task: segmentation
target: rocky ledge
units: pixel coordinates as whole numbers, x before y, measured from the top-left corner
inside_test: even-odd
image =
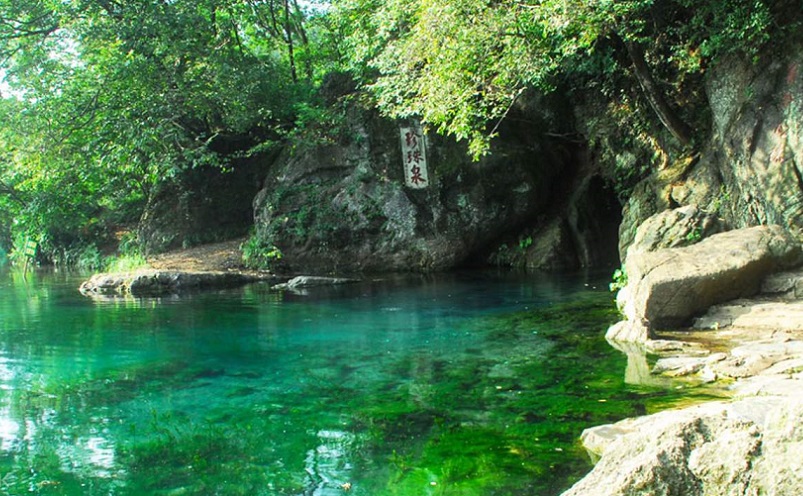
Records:
[[[276,282],[273,276],[233,271],[184,271],[147,269],[125,273],[108,273],[96,274],[82,284],[79,289],[82,294],[89,296],[128,295],[136,296],[158,296],[186,291],[235,287],[254,282],[263,281]]]
[[[630,279],[617,299],[628,320],[614,326],[608,334],[610,343],[628,355],[626,382],[653,385],[681,378],[723,386],[728,400],[705,403],[587,429],[581,438],[586,447],[599,461],[591,472],[562,496],[599,495],[673,495],[696,496],[721,495],[798,494],[803,484],[803,271],[790,268],[800,265],[800,242],[777,226],[763,226],[716,234],[690,246],[641,250],[638,245],[630,248],[625,265]]]

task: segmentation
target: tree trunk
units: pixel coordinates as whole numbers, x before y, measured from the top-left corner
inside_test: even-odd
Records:
[[[692,130],[671,107],[664,97],[662,92],[655,82],[645,59],[643,49],[638,45],[630,41],[623,41],[633,65],[634,72],[646,97],[662,123],[683,146],[687,146],[691,141]]]
[[[298,83],[298,79],[294,55],[294,47],[292,33],[292,27],[290,23],[290,13],[289,8],[290,8],[288,0],[284,0],[284,28],[286,39],[290,67],[292,80],[294,83]]]

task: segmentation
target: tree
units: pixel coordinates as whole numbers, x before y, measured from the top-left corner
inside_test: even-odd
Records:
[[[345,46],[346,57],[367,88],[373,91],[378,105],[393,117],[416,115],[439,131],[470,140],[474,155],[483,153],[498,124],[522,92],[534,87],[544,92],[592,67],[601,72],[591,75],[598,78],[611,71],[626,71],[639,85],[655,116],[682,147],[690,144],[694,133],[672,100],[679,88],[671,84],[688,71],[701,71],[703,57],[711,59],[728,50],[752,51],[759,49],[772,22],[769,3],[761,0],[719,0],[702,4],[684,0],[414,0],[382,2],[375,0],[336,0],[334,12],[348,34]],[[669,75],[669,83],[658,81],[657,73]]]
[[[305,26],[307,16],[293,0],[175,0],[76,0],[64,2],[45,0],[0,1],[0,6],[0,50],[2,93],[0,104],[6,117],[0,123],[0,205],[16,219],[16,230],[35,233],[52,241],[52,247],[95,239],[99,230],[115,228],[115,224],[135,222],[154,187],[188,167],[236,167],[237,159],[281,141],[295,123],[296,104],[307,97],[314,60]],[[276,15],[278,32],[269,32],[265,19]],[[301,60],[305,80],[297,75],[296,60]]]

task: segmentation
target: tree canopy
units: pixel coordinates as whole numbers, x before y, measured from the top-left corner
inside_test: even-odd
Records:
[[[318,78],[313,43],[316,28],[313,17],[293,0],[179,0],[175,1],[103,0],[1,0],[0,5],[0,59],[3,76],[0,135],[0,207],[16,220],[15,230],[37,235],[45,245],[67,245],[93,230],[135,219],[153,186],[187,167],[230,166],[232,157],[255,152],[279,141],[294,125],[296,105]]]
[[[778,24],[776,13],[784,11],[783,2],[756,0],[722,0],[711,2],[680,0],[411,0],[400,1],[344,0],[334,3],[339,20],[352,27],[344,44],[353,67],[375,94],[379,106],[392,116],[418,115],[440,131],[471,140],[474,154],[484,153],[497,123],[525,90],[535,88],[548,91],[575,75],[601,79],[617,71],[627,71],[637,80],[657,117],[684,146],[690,142],[691,131],[672,106],[672,88],[662,87],[653,74],[661,74],[668,81],[678,83],[685,74],[701,71],[703,65],[728,52],[758,53]]]

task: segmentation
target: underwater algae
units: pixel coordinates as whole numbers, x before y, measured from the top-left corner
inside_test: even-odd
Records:
[[[580,290],[541,306],[533,305],[527,310],[464,314],[449,308],[447,317],[431,312],[419,320],[427,326],[409,338],[411,320],[385,304],[381,320],[369,319],[373,299],[348,312],[341,309],[352,300],[338,300],[330,309],[315,302],[315,313],[344,320],[343,331],[299,326],[285,332],[285,326],[311,314],[304,300],[288,314],[274,314],[287,304],[270,295],[273,308],[251,302],[227,316],[229,302],[177,301],[169,305],[114,305],[112,316],[88,307],[103,324],[75,331],[101,354],[118,337],[138,355],[119,362],[95,359],[61,377],[27,374],[25,382],[0,391],[0,406],[17,430],[0,452],[0,494],[230,495],[547,495],[558,494],[591,469],[589,458],[577,442],[583,428],[661,409],[689,392],[624,385],[625,357],[603,341],[604,328],[617,318],[609,292]],[[373,335],[389,317],[406,319],[396,328]],[[189,350],[171,351],[187,342],[195,346]],[[146,333],[137,330],[150,321],[153,328]],[[183,325],[174,334],[164,325]],[[264,327],[277,320],[283,327]],[[200,305],[204,311],[185,315]],[[141,351],[143,342],[155,348]]]

